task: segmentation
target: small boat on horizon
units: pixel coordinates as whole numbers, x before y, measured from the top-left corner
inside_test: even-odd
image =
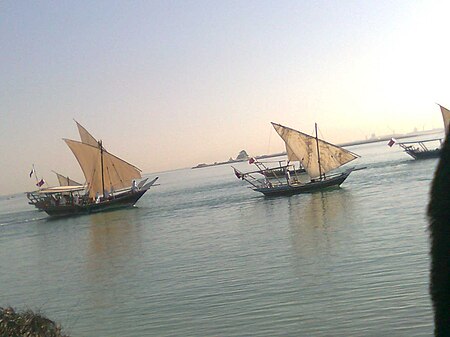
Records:
[[[359,169],[354,168],[350,168],[343,172],[328,175],[328,173],[359,157],[358,155],[347,150],[318,138],[317,133],[317,124],[315,124],[315,131],[316,135],[312,136],[285,126],[271,122],[274,128],[285,143],[289,163],[300,162],[301,166],[305,171],[309,181],[302,181],[304,177],[294,172],[291,176],[290,164],[287,165],[283,176],[278,176],[275,172],[275,179],[269,179],[266,173],[272,170],[265,167],[259,167],[258,171],[244,173],[239,171],[233,167],[235,174],[238,178],[246,181],[251,184],[254,191],[260,192],[267,196],[289,195],[312,192],[326,189],[339,187],[352,172]],[[265,177],[262,179],[254,174],[261,174]],[[279,170],[278,167],[273,170]]]
[[[443,139],[441,138],[436,138],[424,140],[416,141],[398,142],[395,138],[391,138],[388,143],[388,146],[391,147],[395,144],[399,145],[406,153],[416,160],[430,159],[435,158],[439,158],[440,156]],[[450,111],[444,107],[438,104],[440,108],[443,120],[444,125],[445,135],[447,135],[450,123]],[[438,147],[430,148],[430,146],[437,145],[437,142],[439,145]]]
[[[154,185],[158,177],[147,183],[148,178],[142,179],[140,169],[107,151],[103,146],[102,141],[98,141],[83,127],[76,121],[82,142],[68,139],[64,140],[75,156],[82,170],[86,180],[85,184],[80,184],[56,172],[60,186],[42,188],[42,184],[38,182],[39,190],[26,193],[30,204],[52,216],[66,216],[91,213],[132,206]]]

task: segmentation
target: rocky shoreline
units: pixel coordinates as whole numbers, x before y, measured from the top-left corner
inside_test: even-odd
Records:
[[[14,309],[10,307],[5,308],[0,308],[0,337],[17,337],[21,336],[34,337],[71,337],[63,333],[60,325],[42,315],[29,310],[18,312]]]

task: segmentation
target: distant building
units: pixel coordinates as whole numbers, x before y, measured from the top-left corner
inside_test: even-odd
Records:
[[[244,150],[240,151],[240,152],[236,158],[236,160],[247,160],[249,157],[246,151]]]

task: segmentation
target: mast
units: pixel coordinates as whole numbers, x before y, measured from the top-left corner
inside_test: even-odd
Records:
[[[101,139],[98,143],[100,148],[101,165],[101,169],[102,187],[102,193],[103,197],[105,194],[104,181],[104,177],[103,160],[103,150],[102,143]]]
[[[40,181],[39,179],[35,168],[35,166],[36,165],[32,164],[33,169],[32,169],[36,182],[36,187],[37,185],[40,191],[41,189],[43,184],[46,183],[43,179],[42,177]],[[39,183],[42,181],[42,184]]]
[[[35,165],[33,163],[32,165],[32,170],[35,177],[36,183],[38,183],[38,179],[37,174],[35,169]],[[40,190],[40,187],[39,188]]]
[[[320,179],[322,179],[322,175],[321,168],[320,158],[319,145],[318,138],[317,123],[315,123],[316,145],[317,149],[318,163],[319,173]]]

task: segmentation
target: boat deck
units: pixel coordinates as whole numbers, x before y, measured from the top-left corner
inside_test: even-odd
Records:
[[[342,184],[352,171],[352,169],[337,175],[319,180],[313,180],[307,183],[303,183],[299,182],[282,184],[283,183],[272,184],[262,187],[255,187],[254,190],[262,193],[266,196],[273,196],[290,195],[315,192],[315,191],[339,187]]]

